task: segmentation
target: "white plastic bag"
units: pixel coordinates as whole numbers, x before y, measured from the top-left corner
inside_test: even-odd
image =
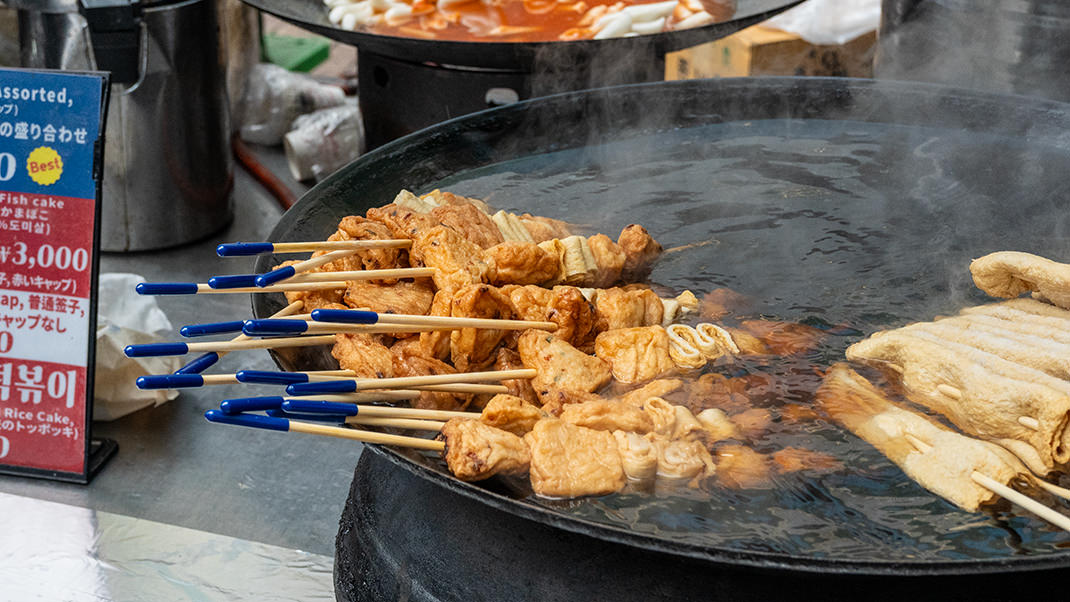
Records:
[[[361,113],[356,103],[348,103],[343,105],[320,110],[297,118],[293,123],[293,129],[284,138],[284,147],[292,176],[299,181],[314,179],[318,181],[360,156],[365,142],[365,135]]]
[[[246,86],[244,122],[240,131],[241,139],[254,144],[273,145],[280,144],[284,135],[289,131],[294,120],[301,115],[326,108],[341,105],[346,101],[344,91],[339,87],[322,84],[305,75],[294,73],[273,64],[259,64],[252,69]]]
[[[172,336],[172,325],[153,297],[137,295],[134,287],[145,279],[137,274],[109,273],[100,275],[98,290],[98,319],[96,337],[96,355],[93,420],[113,420],[145,407],[161,404],[178,397],[178,390],[139,390],[135,383],[138,377],[153,374],[170,374],[183,365],[183,357],[161,357],[127,358],[123,350],[126,345],[164,342]]]
[[[876,30],[879,26],[881,13],[881,0],[809,0],[765,22],[763,25],[796,34],[811,44],[822,45],[842,45],[860,36]]]

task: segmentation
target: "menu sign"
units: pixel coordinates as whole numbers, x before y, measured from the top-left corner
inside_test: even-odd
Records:
[[[0,69],[0,471],[86,482],[92,472],[90,426],[95,339],[100,190],[104,118],[107,99],[107,75]]]

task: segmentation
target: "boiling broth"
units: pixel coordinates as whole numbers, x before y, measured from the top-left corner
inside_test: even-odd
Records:
[[[803,357],[767,363],[744,362],[706,368],[724,373],[763,372],[777,376],[783,394],[766,404],[776,413],[785,401],[808,405],[819,380],[809,367],[825,367],[842,359],[845,347],[868,334],[991,301],[973,286],[967,269],[971,259],[996,250],[1020,250],[1070,260],[1066,211],[1065,150],[1032,146],[1015,139],[921,127],[847,121],[763,120],[696,127],[499,163],[446,178],[435,186],[484,199],[496,207],[566,219],[586,230],[614,235],[631,222],[643,224],[667,248],[695,243],[704,245],[663,256],[649,278],[653,284],[702,294],[728,286],[755,301],[747,313],[726,318],[725,323],[756,317],[806,323],[828,331],[820,346]],[[756,490],[661,488],[651,493],[626,493],[558,503],[530,496],[523,500],[573,517],[702,546],[806,557],[898,562],[971,559],[1053,552],[1066,546],[1067,534],[1017,509],[967,514],[917,485],[872,447],[835,425],[820,419],[803,423],[778,422],[754,447],[765,452],[792,445],[834,455],[845,464],[839,471],[778,476],[774,488]]]

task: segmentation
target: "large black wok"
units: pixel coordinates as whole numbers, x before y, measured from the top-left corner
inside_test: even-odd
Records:
[[[725,285],[757,299],[753,314],[804,322],[834,333],[807,361],[828,365],[861,335],[986,301],[969,283],[968,260],[996,249],[1015,249],[1069,259],[1066,171],[1070,161],[1070,106],[1031,99],[988,95],[922,84],[836,79],[763,78],[636,85],[544,98],[457,119],[398,140],[352,163],[312,190],[279,221],[272,241],[323,239],[342,216],[389,202],[401,187],[420,193],[438,187],[483,198],[499,207],[556,217],[612,234],[632,221],[644,224],[666,246],[708,243],[663,257],[650,277],[653,283],[700,294]],[[564,503],[537,499],[516,482],[461,483],[448,474],[437,459],[384,447],[364,456],[339,536],[338,595],[372,600],[411,577],[411,599],[501,599],[490,582],[511,577],[532,587],[512,599],[569,599],[550,586],[564,578],[578,595],[601,599],[593,589],[631,591],[648,599],[671,599],[698,588],[704,599],[728,586],[738,598],[769,596],[775,582],[818,586],[822,597],[851,597],[866,588],[874,597],[892,597],[930,579],[956,576],[950,598],[997,599],[1043,586],[1045,577],[1070,568],[1066,534],[1006,506],[984,514],[967,514],[924,491],[870,447],[820,420],[791,441],[842,458],[846,468],[818,477],[781,481],[774,490],[628,494]],[[276,355],[284,368],[326,368],[332,364],[326,349]],[[254,314],[263,317],[282,307],[282,299],[255,295]],[[663,564],[675,583],[643,593]],[[782,401],[808,403],[808,398],[786,390]],[[264,257],[256,269],[265,272],[277,260]],[[829,576],[848,577],[841,586],[827,582]],[[570,566],[552,566],[557,556]]]
[[[738,0],[735,13],[731,19],[697,28],[629,38],[564,42],[469,42],[443,41],[381,35],[338,28],[329,21],[322,0],[242,0],[248,4],[304,28],[347,44],[355,45],[362,51],[415,63],[433,62],[439,64],[486,68],[531,71],[539,58],[570,63],[599,54],[611,55],[624,60],[634,60],[637,52],[655,51],[659,55],[723,37],[769,18],[802,0]]]

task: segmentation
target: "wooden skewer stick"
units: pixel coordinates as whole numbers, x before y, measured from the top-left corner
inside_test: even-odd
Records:
[[[258,255],[268,253],[294,253],[322,251],[376,249],[389,248],[410,248],[413,241],[406,239],[386,239],[382,240],[317,241],[273,243],[266,242],[240,243],[227,243],[217,246],[217,254],[222,257]]]
[[[139,283],[136,287],[137,292],[142,295],[175,295],[208,294],[261,293],[273,293],[291,291],[331,290],[345,289],[348,284],[344,281],[325,282],[286,283],[263,287],[212,288],[209,284],[188,282],[154,283]]]
[[[331,281],[352,281],[397,278],[416,278],[431,277],[436,273],[436,268],[399,268],[395,269],[385,269],[350,271],[314,272],[308,272],[294,276],[285,282],[289,283],[297,283]]]
[[[290,421],[289,426],[289,431],[355,440],[360,442],[400,446],[441,452],[445,450],[445,443],[441,441],[431,440],[414,437],[401,436],[347,428],[326,426],[321,424]]]
[[[210,410],[204,414],[209,421],[258,428],[295,432],[348,439],[369,443],[392,445],[442,452],[445,447],[444,442],[413,437],[386,434],[343,427],[337,427],[280,418],[246,414],[234,415],[227,415],[217,410]]]
[[[1054,495],[1063,499],[1070,500],[1070,490],[1037,478],[1034,482],[1043,489]]]
[[[312,312],[313,319],[316,323],[341,324],[415,325],[448,326],[455,328],[479,328],[507,330],[539,329],[553,331],[559,327],[555,322],[526,320],[478,318],[381,313],[356,310],[341,310],[319,309]]]
[[[1030,512],[1065,530],[1070,532],[1070,517],[1063,515],[1027,496],[975,470],[970,476],[974,482],[999,495]]]
[[[462,383],[477,383],[516,379],[530,379],[536,377],[536,369],[521,369],[451,374],[429,375],[424,376],[358,380],[358,390],[377,389],[392,389],[435,384]]]
[[[201,372],[217,362],[221,358],[228,352],[208,352],[189,362],[177,371],[176,374],[196,374]],[[302,309],[304,301],[298,300],[289,304],[271,316],[273,318],[281,318],[291,316]],[[243,334],[239,334],[231,340],[236,341],[246,340],[250,338]]]
[[[432,420],[397,418],[370,417],[357,415],[359,416],[350,416],[346,418],[345,423],[368,426],[388,427],[413,430],[440,431],[446,422]]]
[[[1021,425],[1032,430],[1036,431],[1040,431],[1040,423],[1036,418],[1027,416],[1020,416],[1017,420]]]
[[[320,256],[301,261],[289,266],[282,267],[258,276],[255,280],[257,287],[266,287],[301,273],[309,271],[328,263],[354,255],[359,250],[351,249],[345,250],[332,251]]]
[[[1065,530],[1070,532],[1070,517],[1061,514],[1029,497],[978,471],[973,471],[969,478],[979,485],[1036,515]],[[932,447],[908,432],[905,436],[911,444],[923,453],[927,453]],[[1047,489],[1044,485],[1051,485],[1037,479],[1043,488]],[[1053,485],[1050,486],[1059,489],[1063,489]]]
[[[181,355],[197,352],[216,352],[241,350],[303,347],[332,344],[336,341],[333,335],[320,336],[294,337],[187,343],[158,343],[128,346],[123,350],[128,357],[151,357]]]
[[[317,396],[313,401],[308,398],[295,398],[291,397],[283,398],[284,402],[282,406],[284,410],[297,413],[308,412],[336,414],[358,415],[376,417],[411,418],[445,421],[454,418],[462,418],[477,419],[481,418],[481,413],[477,412],[438,410],[362,404],[353,404],[338,406],[347,403],[347,398],[355,394],[349,396],[341,395],[333,395]],[[326,404],[318,404],[325,401],[332,403]],[[329,405],[329,408],[323,408],[322,405]],[[316,409],[317,404],[322,407]]]

